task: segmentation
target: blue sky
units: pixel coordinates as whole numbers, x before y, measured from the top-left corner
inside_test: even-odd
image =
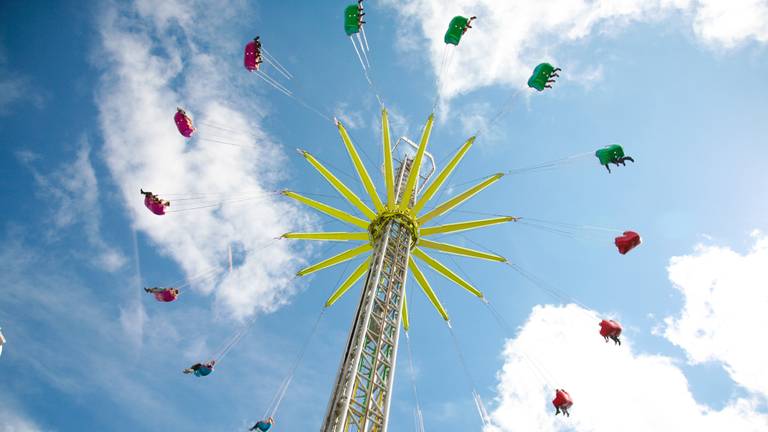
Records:
[[[768,352],[756,343],[765,325],[768,213],[767,140],[768,4],[747,0],[738,5],[714,1],[593,2],[561,1],[534,9],[531,2],[388,0],[368,3],[367,27],[375,81],[392,118],[394,134],[416,137],[434,102],[444,26],[453,14],[479,15],[446,71],[430,149],[440,162],[477,130],[484,130],[448,184],[455,193],[478,177],[586,152],[617,142],[638,162],[606,172],[591,156],[556,170],[507,176],[459,210],[494,213],[639,231],[645,243],[624,257],[615,252],[611,233],[572,239],[517,223],[478,231],[467,237],[501,254],[601,316],[617,316],[626,329],[622,348],[604,345],[586,311],[551,296],[505,266],[455,258],[516,333],[505,334],[482,303],[433,273],[427,273],[447,310],[493,424],[483,426],[445,324],[410,281],[409,297],[416,378],[427,431],[462,425],[468,430],[670,430],[678,424],[763,431],[768,422],[768,385],[762,372]],[[350,210],[293,149],[304,148],[331,165],[360,196],[364,194],[332,123],[270,88],[242,68],[242,46],[255,35],[296,77],[287,85],[309,105],[345,121],[381,191],[379,108],[340,25],[344,2],[164,2],[136,2],[31,4],[3,3],[0,15],[0,188],[7,201],[2,221],[0,323],[8,342],[0,358],[0,431],[139,430],[241,430],[262,415],[302,346],[321,307],[351,264],[294,281],[295,270],[341,249],[341,244],[301,245],[271,239],[289,230],[345,228],[277,197],[155,217],[144,210],[138,188],[170,193],[261,193],[283,188],[324,195],[321,200]],[[277,431],[318,430],[358,298],[359,285],[326,313],[278,413]],[[160,304],[142,295],[141,286],[169,284],[226,264],[227,246],[234,244],[236,271],[189,286],[175,304]],[[209,378],[195,379],[180,374],[181,369],[204,358],[253,316],[255,325]],[[390,431],[411,431],[413,403],[404,348],[399,355]],[[218,138],[252,147],[218,146],[210,126],[186,144],[171,122],[176,106],[184,106],[196,120],[251,133],[223,132]],[[545,59],[564,69],[554,89],[539,94],[523,87],[532,66]],[[553,419],[548,402],[552,385],[571,389],[577,400],[570,420]],[[608,412],[609,400],[630,401],[648,419],[633,425],[622,410]],[[555,382],[543,382],[515,350],[523,350]],[[484,126],[512,98],[509,112],[491,129]],[[678,414],[676,418],[644,397],[646,392]],[[478,215],[456,212],[442,221],[465,220]],[[458,234],[445,239],[474,248]]]

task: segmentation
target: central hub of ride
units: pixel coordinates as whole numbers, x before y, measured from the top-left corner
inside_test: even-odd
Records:
[[[410,209],[401,209],[388,209],[377,215],[371,222],[368,227],[369,235],[372,244],[374,244],[380,239],[383,234],[388,222],[392,221],[398,223],[401,227],[409,232],[411,239],[410,248],[415,247],[418,241],[419,233],[418,224],[415,217],[411,214]]]

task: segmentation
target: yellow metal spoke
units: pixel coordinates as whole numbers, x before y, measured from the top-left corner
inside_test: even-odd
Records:
[[[430,220],[447,212],[454,208],[481,191],[497,181],[505,175],[502,173],[498,173],[465,191],[453,198],[439,205],[434,209],[418,219],[419,224],[422,225]]]
[[[284,238],[306,240],[331,241],[365,241],[369,240],[369,236],[368,232],[315,232],[311,233],[285,233],[280,237]]]
[[[402,194],[401,200],[399,205],[402,210],[408,208],[414,189],[418,179],[421,165],[427,144],[429,140],[434,119],[434,114],[431,113],[424,128],[417,152],[412,164],[405,188]]]
[[[378,213],[384,210],[383,204],[369,175],[359,156],[359,155],[342,123],[337,121],[337,124],[339,131],[348,153],[353,162],[356,171],[375,207]]]
[[[288,191],[282,191],[283,195],[287,196],[329,215],[335,218],[362,228],[367,229],[369,222],[351,215],[348,213],[325,204],[311,199],[294,192]]]
[[[325,303],[325,307],[330,307],[341,297],[348,291],[350,287],[354,285],[363,275],[367,271],[373,256],[369,256],[366,260],[363,261],[337,289],[329,298]]]
[[[403,295],[402,318],[403,326],[406,333],[409,329],[409,321],[407,303],[406,291],[407,290],[403,289]]]
[[[409,267],[422,290],[427,296],[430,301],[440,314],[444,320],[449,321],[449,317],[447,313],[432,289],[427,280],[412,258],[409,257]]]
[[[382,135],[384,158],[384,170],[387,198],[387,208],[394,208],[395,203],[394,180],[394,171],[393,166],[391,144],[388,114],[385,108],[382,111]]]
[[[455,168],[472,145],[476,137],[474,136],[469,138],[446,166],[424,192],[413,208],[412,213],[417,214],[423,207],[438,191],[442,185]]]
[[[308,267],[297,272],[297,276],[304,276],[315,272],[347,261],[372,249],[372,246],[368,243],[364,244],[348,250]]]
[[[453,233],[503,223],[512,221],[516,221],[520,218],[510,216],[501,217],[488,219],[462,222],[430,227],[420,229],[420,237],[428,236],[438,234]]]
[[[309,153],[302,150],[301,152],[311,165],[313,165],[324,178],[348,201],[356,207],[371,221],[376,215],[373,211],[364,204],[362,200],[332,173],[325,167],[313,156]]]
[[[441,263],[428,255],[418,248],[412,250],[412,254],[419,258],[440,274],[462,287],[476,296],[482,298],[484,294],[471,285]]]
[[[494,254],[479,251],[459,246],[443,243],[431,241],[426,239],[420,238],[417,244],[420,246],[437,250],[447,253],[468,257],[488,260],[493,261],[504,262],[508,261],[504,257]]]

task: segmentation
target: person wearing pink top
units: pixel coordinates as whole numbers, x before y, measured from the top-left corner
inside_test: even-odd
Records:
[[[151,212],[157,215],[165,215],[165,208],[170,206],[170,201],[161,199],[156,195],[150,192],[146,192],[140,189],[141,193],[145,196],[144,204]]]
[[[244,59],[244,65],[247,70],[251,72],[258,71],[261,63],[263,62],[261,52],[261,43],[259,39],[261,37],[256,36],[253,40],[247,44],[245,48]]]
[[[145,292],[153,294],[157,301],[164,302],[170,302],[175,301],[180,293],[180,290],[176,288],[164,288],[155,287],[151,288],[144,288]]]
[[[189,139],[195,131],[192,121],[186,113],[182,108],[177,108],[177,112],[174,116],[174,120],[181,135]]]

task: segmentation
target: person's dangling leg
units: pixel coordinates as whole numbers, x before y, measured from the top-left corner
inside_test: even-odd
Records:
[[[203,366],[201,363],[197,363],[186,369],[185,368],[183,372],[186,374],[192,374]]]

